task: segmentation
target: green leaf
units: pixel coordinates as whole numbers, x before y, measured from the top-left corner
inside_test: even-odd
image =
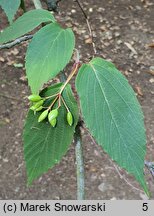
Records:
[[[28,178],[28,184],[30,185],[34,179],[38,178],[41,175],[46,172],[56,164],[59,163],[62,158],[66,153],[72,141],[74,132],[78,119],[78,109],[77,104],[73,96],[70,86],[67,86],[63,93],[63,97],[69,108],[74,116],[74,124],[70,127],[67,122],[66,118],[67,114],[67,111],[63,104],[62,105],[58,111],[59,113],[57,119],[57,125],[53,128],[49,123],[47,118],[42,122],[38,124],[38,118],[42,112],[38,112],[34,115],[33,111],[30,110],[28,114],[24,128],[24,132],[23,136],[24,140],[24,155],[26,163],[26,167]],[[43,97],[53,95],[59,92],[62,85],[58,84],[50,87],[42,91],[41,96]],[[51,99],[47,101],[48,105],[52,102]],[[58,106],[58,103],[54,107]]]
[[[96,140],[111,157],[114,160],[123,168],[124,168],[130,173],[134,175],[137,180],[141,185],[146,193],[148,194],[148,190],[145,182],[143,170],[144,166],[144,159],[146,151],[146,141],[144,125],[143,119],[143,115],[139,104],[133,90],[124,76],[117,70],[113,64],[104,60],[100,58],[95,58],[88,64],[84,64],[80,69],[77,77],[76,84],[77,91],[79,95],[81,104],[81,108],[82,112],[85,122],[91,133],[95,138]]]
[[[5,12],[7,16],[10,23],[12,23],[12,21],[20,5],[20,0],[0,0],[0,5]]]
[[[53,22],[55,22],[55,20],[52,14],[49,12],[45,10],[41,9],[36,9],[38,10],[32,10],[28,12],[25,13],[14,22],[1,33],[0,34],[0,44],[5,43],[9,41],[13,40],[31,31],[42,23]]]
[[[26,71],[29,85],[33,94],[37,94],[44,83],[46,83],[49,79],[53,78],[62,70],[63,70],[66,65],[70,60],[72,55],[75,44],[74,34],[73,33],[71,29],[64,29],[60,27],[57,23],[53,23],[46,26],[36,33],[31,42],[29,45],[26,56]]]

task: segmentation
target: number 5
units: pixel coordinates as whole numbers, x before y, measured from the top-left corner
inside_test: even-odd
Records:
[[[143,203],[142,211],[143,209],[143,211],[147,211],[148,209],[148,203]]]

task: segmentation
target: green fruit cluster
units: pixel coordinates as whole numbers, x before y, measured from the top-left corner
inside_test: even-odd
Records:
[[[38,119],[38,122],[41,122],[48,117],[48,120],[52,127],[55,127],[57,122],[58,112],[58,108],[56,109],[52,109],[54,110],[49,111],[49,109],[44,110],[41,114]],[[43,104],[45,100],[45,99],[41,97],[38,95],[31,95],[27,98],[32,102],[33,102],[33,105],[29,108],[35,112],[40,111],[44,108],[43,105]],[[67,113],[66,120],[67,118],[67,122],[71,127],[73,124],[73,117],[71,112],[69,110]]]
[[[33,104],[30,108],[31,110],[36,111],[41,111],[43,108],[43,106],[42,106],[44,102],[44,99],[42,98],[38,95],[31,95],[27,98],[32,102],[33,102]]]

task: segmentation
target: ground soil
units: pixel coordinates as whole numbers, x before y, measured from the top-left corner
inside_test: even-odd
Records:
[[[29,189],[26,185],[26,177],[25,166],[23,158],[23,151],[22,132],[24,121],[28,108],[28,102],[26,98],[30,93],[25,76],[25,71],[24,67],[18,67],[20,63],[24,65],[24,60],[27,42],[7,50],[0,51],[0,199],[76,199],[76,177],[75,164],[74,143],[62,161],[46,174],[34,182],[34,183]],[[147,135],[147,154],[146,159],[150,161],[154,161],[154,75],[151,67],[154,63],[153,53],[154,8],[154,2],[149,0],[112,0],[108,1],[104,0],[86,0],[83,4],[85,11],[89,15],[94,35],[98,55],[113,62],[117,67],[127,78],[135,91],[140,102],[145,116],[145,123]],[[128,175],[122,170],[120,170],[121,178],[115,165],[97,144],[93,140],[86,129],[82,129],[84,154],[85,172],[85,195],[86,199],[145,199],[147,198],[132,176]],[[86,22],[80,10],[74,1],[69,0],[60,2],[60,14],[56,16],[62,24],[72,27],[77,37],[76,48],[80,51],[82,61],[85,61],[93,55],[93,51],[89,42],[89,37]],[[146,178],[151,194],[151,199],[154,199],[154,181],[148,171],[145,169]],[[0,9],[0,29],[5,28],[8,24],[5,14]],[[26,1],[29,9],[34,6]],[[23,12],[19,11],[17,17]],[[66,70],[69,71],[70,65]]]

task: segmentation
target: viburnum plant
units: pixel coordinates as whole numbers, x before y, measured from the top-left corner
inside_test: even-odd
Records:
[[[0,0],[0,4],[6,13],[10,22],[10,26],[3,30],[0,34],[0,44],[4,44],[12,41],[16,43],[32,38],[27,49],[25,61],[26,74],[31,91],[31,95],[28,98],[30,102],[30,107],[26,119],[23,132],[24,148],[24,155],[28,180],[28,185],[32,184],[33,180],[39,177],[46,172],[56,164],[59,163],[68,150],[73,139],[75,131],[80,127],[79,123],[79,110],[82,109],[80,115],[89,131],[96,141],[111,158],[121,167],[134,176],[146,193],[149,195],[144,174],[144,160],[146,152],[146,140],[143,116],[141,108],[133,90],[124,75],[110,62],[96,55],[89,62],[81,63],[78,52],[75,48],[75,37],[71,28],[63,28],[57,21],[50,11],[42,9],[35,9],[27,12],[13,22],[11,21],[21,2],[20,0],[8,1],[10,0]],[[74,62],[70,74],[65,81],[43,88],[43,85],[58,75],[66,66],[72,58],[73,53],[75,53]],[[80,108],[78,106],[69,83],[73,76],[76,75],[75,86],[77,92],[79,96]],[[42,24],[41,28],[32,36],[30,35],[22,36],[30,32]]]

